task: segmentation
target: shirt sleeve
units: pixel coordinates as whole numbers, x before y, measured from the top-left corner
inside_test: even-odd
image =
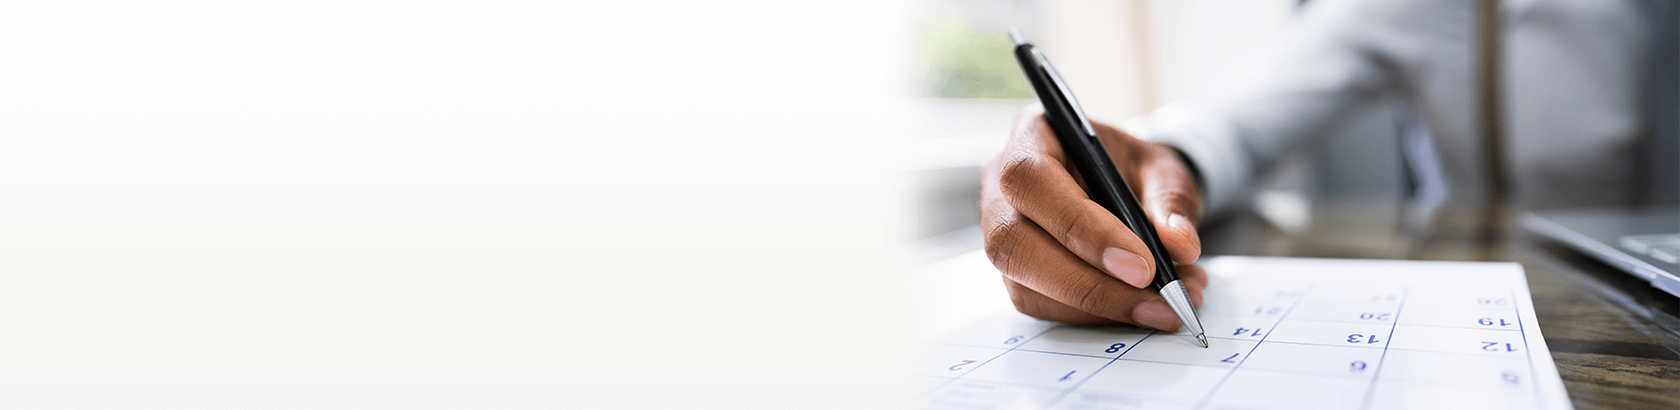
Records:
[[[1247,65],[1220,87],[1222,94],[1204,100],[1169,103],[1149,114],[1127,121],[1122,128],[1140,138],[1162,142],[1181,150],[1201,173],[1205,212],[1224,212],[1247,198],[1257,174],[1291,152],[1321,136],[1343,116],[1383,101],[1409,81],[1408,67],[1415,67],[1433,51],[1454,50],[1455,57],[1470,43],[1476,2],[1428,0],[1352,1],[1324,0],[1311,2],[1295,16],[1279,43],[1259,60]]]

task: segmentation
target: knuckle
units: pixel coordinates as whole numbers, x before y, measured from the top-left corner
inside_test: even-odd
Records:
[[[1072,242],[1071,239],[1084,232],[1085,225],[1091,222],[1089,212],[1084,212],[1078,201],[1066,201],[1052,213],[1055,224],[1055,237],[1062,238],[1066,242]]]
[[[1164,204],[1168,210],[1183,213],[1188,217],[1194,215],[1194,211],[1199,208],[1200,198],[1196,195],[1190,193],[1183,190],[1175,189],[1164,189],[1158,191],[1153,195],[1158,203]]]
[[[1016,150],[1008,155],[1002,164],[999,171],[999,180],[1001,191],[1007,196],[1014,196],[1015,193],[1024,191],[1029,188],[1035,178],[1035,172],[1040,166],[1036,155],[1023,150]]]
[[[1011,272],[1010,260],[1018,241],[1020,219],[1018,213],[1012,212],[994,219],[989,228],[985,230],[983,246],[986,253],[996,268],[1007,275]]]
[[[1106,312],[1112,305],[1112,301],[1107,298],[1099,291],[1100,287],[1090,283],[1083,294],[1077,300],[1076,306],[1081,310],[1102,316],[1102,312]]]
[[[1037,319],[1051,321],[1067,321],[1074,318],[1069,316],[1064,312],[1048,304],[1053,303],[1046,298],[1021,285],[1009,286],[1011,302],[1016,311],[1024,315]]]

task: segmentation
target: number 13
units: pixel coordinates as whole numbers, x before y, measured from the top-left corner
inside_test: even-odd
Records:
[[[1375,337],[1375,335],[1368,336],[1360,334],[1350,334],[1345,342],[1350,343],[1362,343],[1373,344],[1379,342]],[[1366,340],[1360,340],[1363,338],[1369,338]]]

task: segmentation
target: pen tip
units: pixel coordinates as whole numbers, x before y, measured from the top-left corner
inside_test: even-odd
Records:
[[[1197,334],[1196,337],[1197,339],[1201,344],[1204,348],[1208,348],[1209,346],[1208,342],[1205,336],[1205,334]]]
[[[1022,45],[1027,44],[1027,42],[1015,26],[1010,26],[1008,29],[1008,34],[1014,45],[1018,46]]]

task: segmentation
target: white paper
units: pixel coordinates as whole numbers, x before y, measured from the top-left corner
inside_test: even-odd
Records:
[[[1185,333],[1170,334],[1130,327],[1083,327],[1047,322],[1012,313],[979,321],[942,337],[919,353],[909,378],[918,408],[1029,408],[1090,409],[1175,408],[1200,409],[1439,409],[1572,408],[1537,324],[1522,267],[1514,263],[1442,262],[1236,257],[1216,257],[1201,262],[1213,278],[1199,313],[1212,347],[1204,349]]]

